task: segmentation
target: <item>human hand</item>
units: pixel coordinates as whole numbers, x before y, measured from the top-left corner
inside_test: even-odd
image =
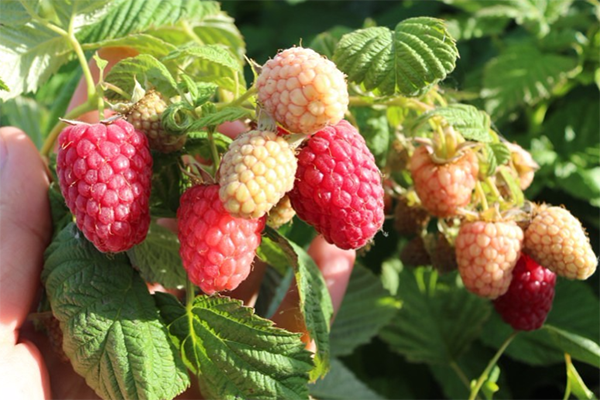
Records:
[[[0,385],[9,398],[98,398],[85,383],[84,379],[75,373],[69,364],[62,361],[53,351],[46,337],[34,331],[32,323],[26,319],[29,312],[34,311],[41,287],[39,278],[43,262],[43,253],[50,240],[51,232],[51,220],[47,192],[49,183],[46,165],[25,133],[15,128],[0,128],[0,235],[0,252],[3,261],[0,267],[0,352]],[[331,294],[335,310],[339,309],[355,259],[355,252],[340,250],[319,236],[311,244],[309,252],[321,270]],[[273,318],[279,327],[304,334],[304,338],[310,349],[312,345],[301,320],[296,289],[294,284]],[[266,265],[256,262],[254,271],[244,283],[230,295],[241,300],[248,306],[253,307]],[[230,123],[222,127],[221,132],[234,137],[244,128],[242,123]],[[131,52],[105,51],[101,56],[112,64]],[[70,107],[74,107],[85,99],[85,87],[83,82],[78,87]],[[197,398],[201,396],[194,386],[179,398]],[[98,113],[89,113],[79,119],[95,123],[99,118]]]

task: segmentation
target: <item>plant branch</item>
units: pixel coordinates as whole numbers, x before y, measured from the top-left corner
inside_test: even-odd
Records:
[[[191,309],[193,302],[195,298],[195,289],[193,284],[188,277],[186,280],[186,308]]]
[[[516,336],[518,333],[518,331],[513,331],[515,332],[511,333],[504,342],[490,361],[481,375],[471,390],[469,400],[474,400],[482,386],[488,377],[491,371],[496,364],[501,355],[502,355],[508,346]]]

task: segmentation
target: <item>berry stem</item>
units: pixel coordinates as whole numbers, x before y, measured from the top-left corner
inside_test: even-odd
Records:
[[[102,82],[102,86],[105,90],[109,90],[113,91],[121,96],[127,100],[131,100],[132,96],[117,86],[113,84],[105,82]]]
[[[254,86],[249,89],[243,94],[229,103],[217,104],[216,107],[217,109],[221,109],[225,107],[241,106],[248,99],[256,94],[258,90],[257,87]]]
[[[450,361],[449,365],[454,372],[455,372],[459,379],[465,386],[469,391],[470,389],[470,384],[468,379],[466,375],[459,365],[454,361]],[[479,397],[476,397],[476,400],[479,400]]]
[[[477,181],[475,187],[475,191],[476,197],[481,203],[483,211],[487,210],[489,207],[485,194],[480,181]]]
[[[501,355],[502,355],[508,346],[516,336],[518,333],[518,331],[513,331],[507,338],[490,361],[483,372],[480,376],[477,381],[472,388],[470,393],[469,400],[474,400],[482,386],[488,377],[491,371],[496,364]]]
[[[55,141],[59,134],[66,124],[62,121],[58,121],[56,125],[52,128],[44,142],[40,152],[42,156],[48,156],[52,149]],[[75,119],[81,115],[92,110],[96,109],[97,104],[95,104],[94,98],[89,98],[86,102],[74,108],[69,112],[65,115],[64,119]]]
[[[188,277],[186,280],[186,308],[190,311],[194,301],[195,297],[195,288],[193,284]],[[188,315],[192,316],[192,312],[188,312]],[[190,323],[192,322],[191,320]]]
[[[565,362],[567,375],[567,380],[565,389],[565,393],[563,399],[564,400],[568,400],[570,396],[572,390],[571,385],[571,381],[569,378],[569,367],[571,363],[571,356],[567,353],[564,354],[565,358]]]

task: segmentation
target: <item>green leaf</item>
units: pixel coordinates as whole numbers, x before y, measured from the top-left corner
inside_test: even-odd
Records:
[[[31,16],[20,2],[16,0],[12,1],[4,1],[0,2],[0,25],[9,26],[21,26],[31,21]],[[37,10],[39,6],[40,0],[31,0],[27,3],[33,10]]]
[[[208,127],[215,127],[227,121],[235,121],[250,116],[252,113],[252,111],[248,109],[240,107],[226,107],[218,111],[204,116],[195,121],[191,129],[202,129]]]
[[[178,209],[180,196],[183,189],[182,174],[175,154],[168,155],[155,155],[154,157],[151,194],[150,199],[151,214],[155,217],[167,217],[174,218]]]
[[[339,41],[343,35],[353,31],[349,28],[344,26],[336,26],[325,32],[320,33],[313,39],[308,47],[314,50],[327,58],[332,59],[334,55],[335,50]]]
[[[428,87],[445,78],[454,68],[458,53],[454,40],[448,32],[442,20],[426,17],[407,19],[399,23],[393,32],[385,27],[374,27],[363,29],[344,35],[337,46],[333,59],[340,69],[346,74],[351,82],[362,84],[368,90],[375,90],[384,95],[402,94],[409,96],[419,95]]]
[[[88,25],[77,34],[77,38],[84,43],[92,43],[125,36],[165,25],[174,25],[182,21],[191,21],[200,20],[208,16],[217,14],[220,10],[219,3],[211,1],[164,0],[118,0],[111,3],[110,10],[104,18],[97,23]]]
[[[193,26],[193,31],[200,42],[207,45],[214,44],[222,44],[227,46],[233,53],[237,55],[240,60],[245,54],[245,43],[242,35],[237,27],[233,18],[223,13],[218,14],[212,15],[199,21],[194,21]]]
[[[484,70],[482,96],[485,100],[485,108],[495,120],[522,105],[533,105],[542,100],[550,97],[554,88],[563,83],[576,69],[578,64],[575,58],[556,54],[540,52],[536,47],[527,44],[508,46],[500,55],[487,63]]]
[[[112,67],[105,80],[119,87],[127,93],[133,93],[133,89],[135,85],[134,77],[145,89],[156,88],[163,96],[171,97],[178,94],[177,85],[173,77],[165,66],[165,65],[151,55],[142,54],[135,57],[125,59],[120,61]],[[106,94],[109,99],[119,98],[121,96],[109,90]]]
[[[358,346],[369,342],[394,316],[400,307],[398,301],[388,294],[377,277],[371,271],[357,263],[353,269],[345,296],[331,329],[330,339],[331,345],[331,355],[336,356],[350,355]]]
[[[45,13],[52,13],[52,20],[55,20],[59,26],[66,30],[72,25],[73,32],[77,33],[82,29],[100,20],[107,15],[111,7],[111,0],[73,0],[69,1],[59,0],[50,0],[41,3],[46,7]]]
[[[155,299],[159,306],[161,314],[168,324],[169,331],[186,364],[198,377],[201,392],[208,398],[231,399],[248,398],[265,399],[269,398],[304,399],[308,397],[307,385],[308,373],[312,366],[310,353],[306,351],[299,335],[274,327],[272,322],[254,315],[252,308],[243,306],[240,301],[224,297],[210,297],[202,295],[196,297],[190,306],[184,307],[171,295],[163,293],[155,293]]]
[[[402,263],[398,257],[393,257],[382,262],[381,269],[381,281],[384,288],[388,290],[391,294],[395,296],[398,292],[400,282],[399,277],[400,273],[404,267]]]
[[[583,380],[570,360],[567,363],[567,380],[571,390],[574,395],[580,400],[597,400],[597,398],[594,393],[594,392],[587,388]]]
[[[43,142],[43,129],[48,119],[49,114],[48,110],[35,100],[24,96],[18,96],[1,104],[2,115],[6,120],[7,125],[13,126],[17,127],[26,132],[38,149],[42,148]]]
[[[445,107],[439,107],[421,114],[414,122],[412,128],[415,132],[426,122],[431,118],[440,116],[449,124],[461,133],[465,139],[470,140],[487,143],[492,141],[493,139],[489,132],[491,123],[489,115],[473,106],[465,104],[452,104]]]
[[[24,25],[14,26],[7,26],[0,24],[0,58],[4,66],[0,70],[0,78],[10,90],[0,92],[0,99],[5,101],[24,93],[33,92],[53,74],[57,71],[62,64],[66,62],[72,54],[72,50],[67,39],[36,23],[30,22]]]
[[[557,281],[553,306],[548,316],[546,323],[554,327],[591,340],[596,340],[600,335],[600,304],[597,297],[586,283],[578,281],[571,281],[562,279]],[[505,354],[519,361],[532,365],[549,365],[563,362],[563,350],[558,347],[549,330],[543,329],[531,332],[522,332],[512,341]],[[511,328],[501,320],[495,312],[484,328],[481,338],[485,344],[497,349],[511,332]]]
[[[188,139],[185,146],[186,151],[192,154],[198,154],[207,159],[211,159],[210,143],[208,137],[208,132],[204,131],[192,131],[188,133]],[[232,140],[232,139],[227,136],[217,132],[213,132],[213,140],[218,151],[222,153],[226,152]]]
[[[290,255],[286,254],[284,249],[267,236],[263,237],[260,245],[257,250],[257,256],[264,262],[276,269],[281,275],[285,275],[290,267],[289,259]]]
[[[86,44],[81,47],[85,50],[93,50],[106,47],[130,47],[136,49],[141,54],[147,54],[157,58],[163,57],[165,56],[175,49],[175,46],[151,35],[140,33],[123,37],[104,40],[90,44]]]
[[[555,327],[551,325],[546,324],[543,328],[548,331],[557,348],[561,349],[564,352],[570,354],[572,358],[576,359],[596,367],[596,368],[600,368],[600,346],[595,342],[591,340]]]
[[[283,248],[285,253],[289,258],[290,263],[294,270],[300,303],[300,309],[308,332],[316,347],[316,352],[314,357],[315,367],[311,372],[311,382],[325,375],[329,369],[330,345],[329,340],[330,324],[333,313],[333,308],[330,295],[323,277],[320,271],[306,251],[295,243],[289,241],[274,230],[267,227],[265,234],[276,243]]]
[[[420,268],[413,270],[403,269],[400,279],[399,297],[402,301],[402,307],[390,324],[380,332],[380,337],[390,345],[391,349],[405,356],[409,362],[422,362],[430,364],[447,364],[457,360],[468,348],[471,343],[478,338],[484,323],[488,319],[491,309],[489,302],[472,294],[455,284],[431,286],[431,274],[436,272]]]
[[[483,17],[475,15],[460,15],[454,19],[447,20],[446,23],[449,32],[458,42],[462,41],[491,36],[501,34],[510,21],[510,19],[504,16],[499,16]]]
[[[128,251],[129,256],[133,265],[139,270],[141,275],[147,282],[160,284],[166,288],[180,288],[184,286],[186,282],[187,276],[182,264],[179,252],[179,242],[176,234],[153,221],[150,226],[147,236],[145,240]]]
[[[364,137],[368,148],[375,157],[377,164],[381,167],[385,164],[386,158],[389,148],[391,137],[390,127],[388,122],[386,110],[374,110],[373,108],[361,107],[354,107],[350,110],[355,117],[357,122],[360,134]]]
[[[487,167],[486,172],[487,176],[491,176],[495,174],[497,167],[506,163],[510,160],[511,156],[511,152],[505,144],[501,143],[485,143],[485,150]]]
[[[65,203],[65,200],[61,193],[56,180],[50,184],[48,192],[52,220],[53,236],[55,236],[64,229],[67,225],[73,221],[73,216]]]
[[[239,91],[241,82],[235,82],[241,70],[241,63],[226,46],[217,44],[215,45],[205,45],[191,44],[178,48],[162,58],[162,61],[173,70],[180,65],[185,65],[185,72],[198,81],[212,82],[223,88],[234,92]]]
[[[46,251],[43,279],[54,316],[59,320],[64,336],[63,348],[76,372],[85,378],[87,384],[102,398],[172,398],[189,386],[189,380],[186,369],[169,339],[167,330],[160,319],[158,311],[144,282],[133,270],[124,254],[107,255],[99,252],[74,225],[70,224],[56,237]]]
[[[345,400],[350,399],[373,400],[384,399],[371,389],[364,383],[357,378],[352,371],[345,366],[342,362],[335,358],[331,359],[331,370],[324,378],[314,383],[309,385],[309,391],[312,398],[319,400]]]

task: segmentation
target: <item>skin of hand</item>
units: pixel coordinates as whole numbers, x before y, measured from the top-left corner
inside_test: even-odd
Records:
[[[74,372],[70,364],[61,361],[54,353],[45,335],[35,331],[31,322],[27,321],[27,315],[35,310],[41,286],[39,278],[43,264],[43,253],[51,239],[51,219],[47,192],[49,183],[47,167],[33,144],[24,132],[12,127],[2,127],[0,131],[0,267],[0,386],[8,399],[35,399],[66,398],[93,399],[98,397],[85,383],[84,379]],[[311,244],[308,251],[322,272],[332,297],[335,311],[340,306],[355,259],[355,251],[341,250],[327,242],[319,235]],[[302,333],[308,349],[314,349],[300,315],[298,294],[294,283],[286,296],[273,319],[278,327]],[[249,278],[229,295],[243,301],[246,306],[254,306],[266,265],[257,261]],[[101,49],[98,55],[110,63],[107,69],[123,58],[136,56],[135,50],[121,48]],[[233,138],[248,128],[241,121],[224,123],[219,130]],[[82,79],[68,108],[72,108],[85,100],[86,86]],[[197,385],[192,378],[192,387],[177,398],[201,398]],[[79,120],[93,123],[99,120],[98,112],[91,112],[82,116]],[[159,223],[176,231],[175,220],[162,219]],[[89,65],[96,80],[99,73],[92,60]]]

